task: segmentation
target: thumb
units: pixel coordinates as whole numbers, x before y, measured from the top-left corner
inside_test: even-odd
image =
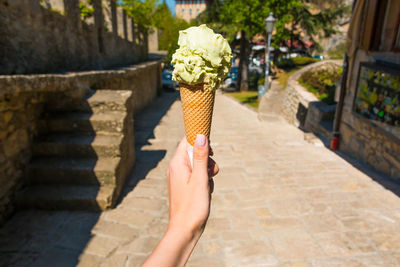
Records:
[[[198,134],[194,145],[193,156],[193,169],[192,173],[195,174],[202,175],[206,175],[207,177],[207,170],[208,162],[209,150],[208,141],[205,135],[199,134]]]

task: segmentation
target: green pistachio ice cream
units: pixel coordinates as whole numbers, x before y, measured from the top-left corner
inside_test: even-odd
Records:
[[[175,67],[172,80],[190,85],[205,83],[209,85],[210,90],[215,90],[218,88],[229,72],[231,67],[232,54],[231,49],[227,41],[220,34],[216,34],[204,24],[197,27],[191,27],[185,30],[181,31],[180,30],[178,44],[180,46],[172,56],[172,63]]]

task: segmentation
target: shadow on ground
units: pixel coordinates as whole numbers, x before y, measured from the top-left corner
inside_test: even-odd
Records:
[[[101,214],[100,212],[75,211],[58,211],[24,210],[16,213],[0,230],[0,266],[69,266],[77,266],[81,261],[91,262],[95,265],[99,258],[90,253],[98,253],[98,239],[104,238],[95,235],[99,230],[96,225]],[[179,92],[166,93],[157,99],[147,108],[135,116],[135,136],[136,164],[134,169],[128,178],[118,203],[130,192],[131,192],[139,181],[145,178],[147,173],[154,168],[166,155],[166,150],[147,151],[143,149],[154,136],[154,130],[171,106],[179,96]]]
[[[353,166],[365,174],[388,190],[400,197],[400,182],[391,178],[388,176],[378,172],[368,165],[349,155],[348,155],[343,152],[339,151],[335,151],[335,155],[336,154],[341,157],[348,162]],[[329,144],[325,141],[325,145],[329,150]]]
[[[179,97],[179,91],[175,91],[173,92],[165,93],[139,114],[135,118],[134,126],[135,138],[135,149],[136,161],[135,166],[131,174],[128,178],[117,205],[121,202],[126,195],[133,190],[139,181],[144,179],[151,170],[157,167],[158,163],[165,157],[167,150],[146,150],[144,149],[146,145],[151,145],[150,140],[155,138],[154,130],[171,106]]]
[[[365,174],[388,190],[400,197],[400,181],[395,180],[386,175],[375,170],[370,166],[368,164],[361,161],[350,155],[338,150],[334,151],[333,152],[349,163],[354,167]],[[326,148],[330,150],[330,141],[326,138],[304,130],[302,127],[297,127],[305,133],[305,139],[310,139],[306,141],[316,144],[315,139],[319,140]]]
[[[305,140],[311,143],[321,143],[328,149],[330,149],[330,140],[326,137],[332,135],[334,119],[335,109],[332,109],[328,112],[325,111],[331,107],[324,104],[320,105],[321,102],[317,101],[315,102],[310,102],[308,110],[303,104],[299,103],[296,115],[296,118],[300,124],[297,128],[304,132]],[[338,155],[360,171],[367,175],[376,182],[380,184],[385,188],[400,197],[400,182],[393,179],[388,176],[377,171],[367,164],[339,150],[333,152]],[[321,119],[319,127],[319,132],[324,132],[324,136],[317,134],[311,132],[304,129],[306,118],[312,104],[314,107],[318,105],[322,106],[326,106],[322,112]]]

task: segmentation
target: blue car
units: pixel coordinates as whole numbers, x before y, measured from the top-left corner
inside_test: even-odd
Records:
[[[162,75],[162,86],[164,89],[174,91],[178,85],[178,83],[172,80],[172,70],[167,68],[163,70]]]
[[[237,66],[233,66],[227,76],[223,83],[224,87],[229,88],[234,88],[236,87],[236,83],[238,76],[238,68]]]

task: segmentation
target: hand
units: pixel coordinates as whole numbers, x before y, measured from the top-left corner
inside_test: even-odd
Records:
[[[168,228],[163,237],[153,252],[142,266],[184,266],[202,233],[209,215],[210,209],[211,194],[213,190],[213,181],[212,177],[218,173],[219,169],[216,163],[208,156],[213,154],[206,137],[203,135],[198,135],[194,146],[193,159],[193,168],[191,168],[190,161],[186,148],[186,138],[182,139],[173,158],[170,163],[167,176],[169,192],[170,218]]]
[[[209,146],[207,138],[203,135],[198,135],[194,146],[193,157],[193,170],[191,167],[189,157],[186,148],[186,138],[182,139],[173,158],[171,160],[167,176],[169,188],[170,212],[170,222],[169,227],[174,227],[192,234],[201,234],[204,228],[209,215],[210,209],[211,194],[213,190],[213,181],[212,177],[218,173],[219,169],[214,160],[208,156],[213,154]]]

